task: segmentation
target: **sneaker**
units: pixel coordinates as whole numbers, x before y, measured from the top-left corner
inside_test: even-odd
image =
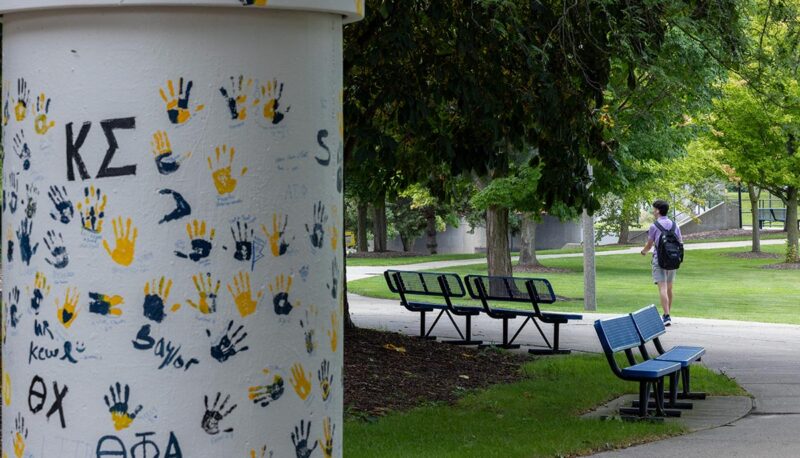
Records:
[[[670,326],[671,324],[671,319],[670,315],[665,314],[664,316],[663,314],[663,321],[665,326]]]

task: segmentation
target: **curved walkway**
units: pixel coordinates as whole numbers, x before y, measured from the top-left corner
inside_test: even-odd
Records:
[[[665,339],[665,344],[695,344],[705,346],[708,351],[703,364],[729,375],[754,396],[755,409],[750,415],[729,425],[618,451],[604,453],[597,456],[648,457],[673,457],[678,456],[709,457],[730,456],[753,457],[757,456],[794,457],[799,455],[800,443],[800,326],[686,318],[677,316]],[[405,310],[395,301],[367,298],[350,294],[349,300],[352,317],[358,326],[415,334],[419,331],[418,316]],[[588,352],[601,352],[592,325],[593,321],[608,315],[585,313],[583,321],[565,326],[562,331],[561,342],[563,347]],[[477,340],[500,341],[502,333],[501,322],[481,315],[474,321],[473,332]],[[421,264],[397,268],[429,269],[485,262],[481,260]],[[526,329],[517,341],[524,346],[543,346],[534,328]],[[703,249],[747,246],[747,241],[688,245],[686,249]],[[361,278],[382,273],[386,269],[379,267],[365,267],[363,273],[353,272],[356,268],[348,268],[348,278]],[[437,335],[444,338],[457,338],[457,333],[443,321],[437,328]],[[637,249],[598,253],[604,255],[638,252]],[[552,255],[552,257],[580,256],[580,254]],[[777,240],[764,242],[770,244],[785,243]]]

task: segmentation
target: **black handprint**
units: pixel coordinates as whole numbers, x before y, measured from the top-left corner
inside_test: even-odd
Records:
[[[55,231],[49,230],[44,240],[44,242],[52,258],[45,258],[46,262],[58,269],[66,267],[69,263],[69,259],[61,232],[57,234]]]
[[[318,445],[316,441],[313,442],[313,446],[310,448],[308,447],[309,443],[308,440],[310,435],[311,421],[306,422],[302,420],[298,428],[296,425],[292,434],[291,432],[291,438],[295,448],[297,458],[308,458]]]
[[[19,229],[15,232],[18,239],[21,256],[22,261],[26,263],[26,265],[30,265],[31,259],[38,249],[39,244],[38,241],[35,245],[31,246],[31,235],[33,228],[33,224],[29,219],[25,218],[21,221]]]
[[[23,130],[21,130],[13,137],[12,146],[15,153],[22,161],[24,170],[29,170],[31,165],[30,158],[31,160],[31,151],[27,142],[25,139],[25,135]]]
[[[310,319],[309,317],[310,315],[308,310],[306,310],[306,316],[305,320],[300,319],[300,327],[304,330],[306,350],[308,354],[312,354],[316,347],[316,344],[314,339],[315,331],[311,325]]]
[[[340,273],[337,258],[333,258],[331,265],[332,278],[330,283],[326,284],[326,286],[330,291],[333,299],[338,299],[338,285]]]
[[[334,376],[330,372],[330,362],[324,359],[318,372],[318,379],[320,386],[323,401],[327,401],[331,395],[332,385],[334,380]]]
[[[249,389],[249,397],[254,403],[259,405],[262,407],[266,407],[271,403],[281,398],[285,390],[285,384],[283,379],[280,375],[276,374],[273,379],[273,383],[261,386],[251,386]],[[264,373],[269,376],[269,370],[265,369]]]
[[[124,392],[119,382],[114,386],[110,386],[109,389],[111,396],[104,396],[105,403],[108,407],[111,414],[115,429],[118,431],[128,428],[142,409],[142,405],[139,405],[133,412],[129,412],[130,387],[126,384],[124,387]]]
[[[344,180],[342,163],[343,157],[343,144],[340,140],[339,146],[337,152],[337,192],[341,194],[343,191]]]
[[[230,321],[226,331],[217,344],[212,346],[210,352],[212,357],[221,363],[226,361],[238,353],[249,350],[248,345],[237,349],[237,346],[248,336],[247,331],[240,335],[239,334],[243,329],[243,325],[239,326],[231,335],[230,333],[234,324],[234,321]],[[211,336],[211,331],[207,329],[206,332],[209,338]]]
[[[327,130],[323,129],[318,131],[317,136],[317,142],[320,147],[326,151],[326,157],[322,158],[318,156],[315,156],[315,160],[322,166],[328,166],[331,161],[331,154],[330,150],[326,144],[325,146],[324,140],[329,134]]]
[[[13,214],[17,211],[18,201],[19,184],[18,177],[19,173],[10,172],[8,177],[9,179],[10,196],[8,206],[10,213]]]
[[[325,208],[321,201],[316,204],[314,204],[314,221],[313,226],[311,229],[307,223],[305,226],[307,232],[308,232],[312,246],[316,248],[322,248],[324,241],[324,225],[329,218],[325,212]]]
[[[8,293],[9,312],[10,324],[12,328],[15,328],[19,322],[20,318],[18,305],[20,297],[20,290],[15,286]]]
[[[196,262],[208,257],[213,247],[212,243],[215,236],[215,229],[211,228],[209,232],[209,236],[208,240],[205,239],[206,235],[206,222],[195,220],[191,223],[187,224],[187,232],[190,239],[191,250],[188,254],[178,251],[174,251],[177,257],[190,259]]]
[[[27,206],[26,204],[25,213],[27,217],[32,219],[35,215],[37,208],[37,202],[39,193],[38,189],[35,185],[31,184],[26,184]]]
[[[175,209],[163,217],[159,222],[159,224],[176,220],[183,218],[183,217],[191,215],[191,207],[182,195],[175,191],[170,189],[161,189],[158,194],[165,195],[171,195],[175,202]]]
[[[225,99],[231,115],[231,119],[244,121],[247,115],[245,103],[247,99],[247,92],[252,86],[252,80],[247,80],[241,75],[237,78],[233,76],[230,77],[230,91],[223,86],[219,89],[221,94]]]
[[[244,223],[243,229],[241,222],[237,220],[236,225],[236,231],[232,225],[231,227],[231,231],[235,244],[235,248],[234,259],[241,261],[248,261],[252,260],[253,248],[254,229],[248,227],[248,223]]]
[[[205,432],[210,435],[214,435],[219,434],[220,430],[219,426],[219,422],[231,413],[237,406],[236,403],[226,411],[224,411],[226,405],[230,399],[230,395],[227,395],[223,402],[219,404],[221,393],[217,393],[216,398],[212,406],[210,408],[208,396],[204,396],[205,402],[205,407],[206,411],[200,424]],[[233,427],[222,430],[227,433],[232,432]]]
[[[51,211],[50,215],[53,220],[59,221],[64,224],[68,224],[74,216],[74,208],[72,203],[64,186],[62,186],[60,190],[57,186],[51,186],[49,190],[48,195],[55,208],[55,211]]]

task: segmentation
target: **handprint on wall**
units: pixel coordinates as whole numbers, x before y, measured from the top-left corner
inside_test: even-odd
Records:
[[[209,405],[209,400],[208,395],[204,396],[205,404],[205,412],[201,424],[202,427],[205,432],[210,435],[215,435],[220,433],[220,422],[237,408],[237,404],[232,405],[228,410],[224,410],[230,399],[230,395],[227,395],[224,400],[220,403],[221,393],[217,393],[216,397],[213,404]],[[233,427],[229,427],[221,431],[228,433],[233,431]]]
[[[120,431],[128,428],[132,424],[136,417],[141,411],[143,407],[139,404],[132,412],[129,406],[130,394],[130,387],[126,384],[123,389],[118,381],[116,384],[109,387],[111,398],[107,394],[104,398],[105,403],[109,410],[115,430]]]
[[[313,211],[313,222],[311,227],[307,223],[305,227],[311,241],[312,247],[319,249],[323,248],[324,240],[324,231],[325,233],[324,225],[328,222],[328,217],[325,211],[325,207],[320,200],[318,203],[314,204]]]
[[[217,304],[218,292],[222,283],[218,279],[215,284],[210,273],[193,275],[192,279],[199,298],[196,302],[190,299],[186,300],[188,304],[203,314],[208,314],[215,313],[217,309]]]
[[[331,352],[336,353],[338,346],[338,333],[339,325],[338,316],[335,312],[331,312],[331,327],[328,331],[329,341],[330,339]]]
[[[49,130],[55,126],[55,122],[48,119],[51,101],[51,99],[46,97],[45,93],[41,93],[36,101],[35,124],[34,122],[35,132],[40,135],[45,135]]]
[[[338,287],[340,274],[337,257],[332,259],[331,266],[331,281],[325,285],[329,290],[333,299],[337,299],[338,295]]]
[[[165,308],[169,298],[171,288],[173,284],[172,280],[162,276],[159,280],[154,279],[150,282],[145,284],[144,291],[145,296],[143,304],[143,315],[147,318],[160,324],[166,318]],[[174,312],[180,308],[180,304],[175,303],[170,310]]]
[[[246,221],[243,225],[240,221],[236,221],[235,227],[231,225],[231,231],[235,244],[234,258],[239,261],[251,261],[253,254],[253,248],[254,230],[250,227]]]
[[[12,440],[15,458],[23,458],[25,453],[26,445],[25,441],[28,436],[28,430],[25,426],[25,420],[19,412],[15,420],[15,426]]]
[[[161,224],[179,219],[191,215],[192,210],[190,205],[182,195],[176,191],[169,189],[161,189],[158,194],[172,196],[176,207],[159,220],[159,224]]]
[[[327,360],[323,360],[320,368],[318,371],[318,379],[320,386],[321,395],[323,401],[327,401],[330,397],[332,390],[332,385],[334,380],[334,376],[330,372],[330,362]]]
[[[292,288],[293,276],[287,276],[281,274],[276,277],[275,282],[269,284],[269,290],[273,297],[273,302],[274,310],[277,315],[289,315],[295,306],[290,301],[289,296]],[[295,305],[299,306],[299,302]]]
[[[306,309],[305,313],[305,320],[300,319],[300,325],[304,332],[305,343],[305,347],[308,354],[313,354],[316,347],[315,334],[315,330],[311,322],[311,316],[317,314],[315,309],[311,311]],[[314,308],[313,304],[310,308]]]
[[[332,425],[330,417],[323,418],[323,431],[324,437],[318,440],[324,458],[332,458],[334,446],[333,445],[333,438],[335,431],[335,425]]]
[[[31,219],[35,216],[37,209],[37,204],[39,192],[37,187],[32,184],[26,184],[26,202],[25,213],[26,217]]]
[[[152,151],[158,172],[163,175],[168,175],[177,171],[184,160],[188,159],[191,155],[191,151],[181,155],[174,154],[168,135],[165,131],[157,131],[153,136],[153,140],[151,141]]]
[[[216,190],[220,196],[232,193],[237,188],[238,180],[232,176],[232,167],[235,156],[235,148],[231,146],[229,150],[227,145],[216,146],[215,155],[215,159],[212,163],[212,156],[207,157],[208,166],[212,173],[212,177]],[[247,167],[243,167],[239,176],[241,177],[245,176],[248,170]]]
[[[291,369],[292,377],[290,378],[290,382],[295,392],[301,400],[308,400],[312,390],[311,377],[310,373],[306,373],[301,363],[295,363]]]
[[[124,298],[118,295],[109,295],[93,292],[89,293],[90,302],[89,309],[90,313],[106,316],[108,315],[115,316],[121,316],[123,312],[118,306],[124,303]]]
[[[15,134],[12,140],[12,149],[22,162],[23,170],[29,170],[31,166],[31,150],[25,137],[24,130],[21,130]]]
[[[105,215],[104,211],[107,203],[107,195],[93,185],[84,188],[84,200],[77,203],[77,209],[80,214],[82,227],[87,231],[98,234],[102,232],[103,223]]]
[[[58,187],[56,186],[51,186],[48,192],[48,196],[53,204],[55,210],[50,212],[50,215],[53,220],[59,221],[63,224],[69,224],[74,216],[74,209],[73,204],[69,197],[65,186]]]
[[[262,407],[266,407],[273,402],[278,400],[283,396],[285,389],[284,379],[277,373],[272,376],[271,382],[264,385],[249,387],[248,396],[253,403]],[[263,372],[266,377],[270,377],[270,369],[264,369]]]
[[[66,247],[61,233],[57,233],[50,229],[46,234],[44,241],[46,247],[49,253],[49,257],[45,258],[45,261],[57,269],[64,269],[69,263],[69,259]]]
[[[175,251],[176,256],[197,262],[208,257],[213,247],[212,243],[216,233],[213,227],[207,232],[206,220],[195,220],[191,223],[187,223],[186,229],[190,240],[191,251],[187,253]]]
[[[228,87],[223,86],[218,89],[225,100],[229,110],[232,120],[245,121],[247,118],[247,109],[246,104],[248,96],[247,95],[252,89],[253,82],[252,79],[246,79],[242,74],[238,77],[230,76],[230,83]]]
[[[10,100],[11,96],[8,87],[10,83],[4,80],[2,84],[2,88],[6,88],[4,93],[3,100],[2,120],[2,124],[4,127],[7,126],[10,120]]]
[[[283,216],[283,221],[281,221],[282,214],[274,213],[272,219],[272,231],[270,232],[265,225],[261,224],[261,228],[266,237],[269,242],[271,252],[274,257],[278,257],[287,253],[290,243],[286,236],[286,230],[288,223],[288,216]],[[292,241],[295,239],[292,236]]]
[[[247,336],[247,332],[243,332],[244,326],[241,325],[231,334],[235,322],[231,319],[224,333],[215,344],[211,345],[210,353],[213,358],[219,362],[223,363],[237,354],[248,350],[250,346],[240,346]],[[211,331],[207,329],[206,333],[209,338],[212,338]]]
[[[195,114],[203,110],[205,105],[196,105],[192,110],[189,106],[193,81],[188,81],[184,87],[184,77],[179,77],[178,92],[176,93],[174,84],[172,80],[167,80],[167,91],[160,89],[160,96],[165,103],[169,120],[174,124],[184,124]]]
[[[283,93],[284,83],[274,79],[266,84],[260,86],[260,97],[254,101],[254,106],[263,103],[262,112],[263,119],[273,125],[278,125],[283,121],[287,113],[290,111],[291,107],[283,109],[281,105],[281,100]]]
[[[257,305],[263,294],[263,291],[258,291],[255,298],[253,296],[249,273],[245,272],[240,272],[234,276],[232,284],[228,282],[227,287],[233,299],[242,318],[244,318],[252,314],[256,311]]]
[[[38,241],[35,245],[31,245],[31,234],[33,230],[33,222],[26,218],[23,218],[16,232],[21,258],[26,265],[30,265],[31,260],[38,248],[39,244]]]
[[[35,314],[38,315],[44,300],[51,293],[51,285],[49,285],[45,276],[42,272],[36,272],[32,292],[28,290],[31,297],[30,305]]]
[[[12,328],[16,328],[19,322],[21,317],[19,313],[19,309],[20,291],[18,287],[14,286],[8,293],[8,297],[7,301],[8,307],[8,313],[9,323]]]
[[[63,302],[63,306],[59,305],[60,300],[56,297],[57,317],[58,321],[66,328],[69,329],[78,315],[79,292],[77,288],[67,288]]]
[[[123,221],[123,217],[119,217],[112,221],[115,243],[113,250],[111,249],[107,240],[103,238],[103,246],[114,262],[123,266],[130,266],[134,259],[136,240],[138,236],[138,228],[132,225],[132,221],[130,217]]]
[[[10,172],[8,176],[8,208],[11,214],[15,213],[18,207],[19,197],[19,172]],[[4,206],[5,204],[5,200],[6,192],[4,189]]]
[[[312,441],[313,445],[310,449],[309,446],[309,439],[311,427],[311,421],[306,422],[301,420],[299,427],[295,426],[294,430],[291,434],[292,443],[294,444],[297,458],[309,458],[318,445],[317,441]]]
[[[6,239],[7,243],[6,252],[7,259],[9,263],[13,261],[14,247],[14,234],[13,230],[10,225],[6,227]]]
[[[269,455],[267,455],[267,447],[265,444],[261,449],[260,458],[272,458],[274,454],[275,453],[271,450],[269,451]],[[250,458],[259,458],[255,449],[251,449],[250,454]],[[247,0],[243,0],[241,1],[245,1]],[[267,0],[263,0],[261,1],[265,1]]]
[[[17,83],[17,100],[14,107],[15,117],[18,122],[23,121],[26,117],[30,101],[30,90],[25,79],[23,78],[18,78]]]

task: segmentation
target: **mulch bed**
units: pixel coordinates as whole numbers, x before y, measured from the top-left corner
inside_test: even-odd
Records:
[[[708,231],[684,235],[684,240],[702,240],[715,239],[729,237],[743,237],[752,235],[752,230],[748,229],[731,229],[727,230]],[[760,230],[761,235],[779,234],[783,232],[782,230]]]
[[[779,263],[775,264],[771,264],[762,266],[761,268],[771,270],[796,270],[800,269],[800,263]]]
[[[744,252],[726,253],[725,255],[730,257],[742,259],[777,259],[783,257],[780,255],[775,253],[757,252]]]
[[[409,252],[395,251],[388,251],[384,252],[361,252],[351,253],[346,256],[351,259],[364,258],[376,259],[389,258],[398,258],[415,257],[428,256],[430,255],[427,253]]]
[[[367,418],[384,415],[390,411],[405,410],[424,404],[435,402],[453,402],[469,390],[484,388],[494,384],[514,382],[521,379],[520,365],[531,358],[526,355],[494,350],[480,350],[460,347],[432,341],[427,341],[399,334],[365,329],[346,330],[344,366],[345,407],[346,415]]]

